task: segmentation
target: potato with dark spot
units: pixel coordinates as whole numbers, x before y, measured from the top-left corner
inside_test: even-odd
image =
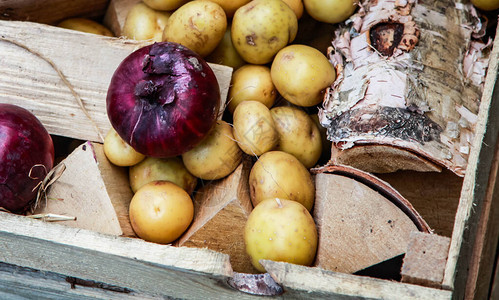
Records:
[[[334,68],[325,55],[316,49],[306,45],[295,44],[286,47],[279,51],[272,62],[271,69],[271,77],[279,93],[288,101],[298,106],[309,107],[322,103],[324,90],[336,80],[336,73]]]
[[[270,109],[271,113],[274,120],[279,137],[279,143],[275,150],[280,150],[293,155],[307,168],[313,167],[317,162],[321,156],[322,150],[322,143],[320,131],[310,116],[306,112],[299,108],[292,106],[280,106]]]
[[[215,50],[222,39],[226,31],[227,25],[227,18],[224,11],[221,6],[213,2],[204,0],[198,0],[189,2],[182,6],[172,13],[164,30],[163,35],[163,41],[174,42],[178,43],[194,51],[204,58]]]
[[[252,64],[265,64],[271,62],[276,53],[281,49],[293,41],[296,36],[298,28],[298,23],[296,15],[290,7],[281,0],[254,0],[239,8],[234,15],[232,23],[232,40],[236,49],[245,61]]]
[[[251,201],[255,207],[264,200],[270,198],[281,198],[296,201],[302,204],[307,210],[311,211],[315,198],[315,186],[311,175],[309,172],[297,158],[290,154],[282,151],[269,151],[261,156],[251,169],[249,179]]]
[[[277,96],[277,91],[272,81],[269,67],[261,65],[246,64],[233,73],[231,85],[228,94],[228,100],[229,98],[228,107],[229,111],[233,113],[237,106],[243,101],[252,100],[260,102],[269,108],[273,106]]]

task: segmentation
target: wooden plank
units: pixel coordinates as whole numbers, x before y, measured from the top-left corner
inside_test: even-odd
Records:
[[[497,80],[499,61],[499,39],[495,39],[488,68],[488,72],[481,101],[475,135],[470,154],[467,171],[464,180],[458,208],[456,215],[454,226],[444,278],[443,285],[454,290],[456,299],[462,299],[464,296],[468,273],[469,263],[471,259],[478,226],[484,205],[490,177],[495,175],[491,173],[493,165],[494,151],[499,132],[499,118],[495,112],[499,111],[499,84]],[[496,36],[499,32],[498,26]]]
[[[102,142],[101,137],[105,135],[110,127],[106,111],[106,101],[107,89],[114,71],[122,60],[133,51],[148,43],[110,37],[106,37],[29,22],[0,21],[0,75],[0,101],[21,106],[34,113],[52,134],[84,140]],[[222,102],[226,99],[232,72],[231,67],[210,64],[216,75],[220,86]],[[38,53],[51,61],[65,76],[82,100],[84,106],[99,129],[98,131],[82,110],[68,87],[49,63],[33,53]],[[22,47],[30,48],[31,53]]]
[[[431,287],[440,288],[443,278],[445,266],[447,260],[448,250],[451,238],[439,236],[435,234],[431,234],[418,232],[412,232],[408,249],[405,255],[401,273],[403,282],[421,285]]]
[[[264,260],[261,262],[276,282],[285,287],[285,294],[291,299],[333,299],[337,300],[350,299],[379,299],[392,300],[430,299],[434,300],[441,299],[451,299],[452,295],[451,291],[442,290],[397,282],[358,276],[302,266]]]
[[[105,156],[102,144],[86,142],[73,151],[63,162],[65,169],[60,178],[51,185],[47,195],[47,199],[42,199],[34,214],[59,214],[73,217],[77,219],[64,221],[64,225],[115,235],[136,236],[131,226],[128,212],[129,204],[133,194],[129,184],[128,173],[126,169],[112,165]]]
[[[74,17],[99,17],[103,16],[108,5],[109,0],[74,0],[70,1],[64,0],[47,0],[43,1],[23,0],[2,0],[0,3],[0,19],[7,20],[29,21],[50,24],[55,24],[67,18]]]
[[[225,282],[232,274],[228,256],[206,249],[182,248],[145,242],[139,239],[112,236],[52,223],[48,223],[6,213],[0,213],[0,260],[7,263],[61,274],[86,280],[91,280],[118,286],[153,295],[167,295],[171,297],[186,299],[195,299],[202,295],[207,298],[232,299],[239,296],[239,292],[230,288]]]
[[[102,283],[74,278],[51,272],[41,271],[23,267],[2,263],[0,263],[0,299],[68,299],[100,299],[117,300],[140,299],[158,299],[143,293],[138,293],[130,289],[107,285]]]

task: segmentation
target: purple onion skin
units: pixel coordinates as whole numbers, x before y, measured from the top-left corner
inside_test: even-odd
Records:
[[[220,91],[216,77],[209,65],[197,54],[191,50],[179,44],[170,42],[160,42],[138,49],[123,60],[116,70],[111,80],[107,96],[107,112],[110,122],[121,138],[137,151],[147,156],[160,157],[168,157],[177,156],[191,149],[201,141],[215,124],[220,107]]]
[[[54,161],[54,145],[51,137],[40,121],[29,111],[21,107],[14,105],[0,103],[0,206],[12,212],[21,214],[27,211],[31,206],[37,192],[35,188],[39,183],[52,168]],[[46,167],[35,166],[39,164]]]

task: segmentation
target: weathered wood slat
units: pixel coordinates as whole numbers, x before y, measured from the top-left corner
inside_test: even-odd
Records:
[[[34,54],[38,53],[52,62],[65,76],[82,100],[84,106],[99,129],[101,136],[105,135],[111,126],[106,111],[106,98],[108,86],[115,69],[126,56],[148,43],[110,37],[106,37],[29,22],[0,21],[0,101],[19,105],[33,112],[46,127],[49,133],[84,140],[102,142],[96,128],[84,113],[68,87],[61,79],[57,72],[47,61]],[[221,99],[225,102],[232,72],[230,67],[210,64],[217,77],[221,92]],[[22,47],[27,47],[34,53],[31,53]],[[16,45],[9,41],[21,44]]]
[[[499,83],[497,79],[499,68],[499,39],[495,39],[488,68],[488,73],[483,90],[476,128],[475,137],[472,144],[467,170],[469,170],[464,178],[459,204],[456,215],[443,284],[449,288],[455,290],[456,300],[464,296],[469,266],[472,256],[475,237],[483,240],[484,236],[476,237],[477,230],[490,182],[491,177],[496,176],[493,171],[494,148],[497,142],[499,133],[499,118],[496,114],[499,110]],[[499,26],[495,36],[499,35]]]

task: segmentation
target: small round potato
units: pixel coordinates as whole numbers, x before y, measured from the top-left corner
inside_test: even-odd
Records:
[[[236,49],[245,61],[252,64],[265,64],[271,62],[276,53],[281,49],[293,41],[296,36],[298,28],[298,23],[296,15],[290,7],[280,0],[254,0],[239,8],[234,15],[232,22],[232,40]]]
[[[189,226],[193,219],[194,211],[193,203],[191,198],[185,191],[175,184],[167,181],[154,181],[144,186],[134,194],[130,203],[129,210],[130,223],[137,236],[147,241],[163,244],[171,243],[181,236]]]
[[[279,106],[270,110],[276,126],[279,136],[279,143],[276,149],[286,152],[293,155],[307,168],[313,167],[317,162],[321,156],[322,150],[322,141],[319,129],[309,115],[301,109],[293,106]]]
[[[197,178],[190,173],[185,167],[180,157],[162,158],[147,157],[146,159],[135,165],[129,168],[129,180],[133,193],[137,192],[140,188],[150,182],[160,180],[169,181],[175,183],[183,189],[189,194],[192,194],[197,184]]]
[[[220,5],[224,10],[228,18],[232,18],[236,10],[240,7],[246,4],[252,0],[209,0],[216,3]]]
[[[333,66],[325,56],[318,50],[306,45],[295,44],[286,47],[279,51],[272,62],[271,69],[271,77],[278,91],[285,99],[294,104],[299,106],[306,107],[317,105],[322,101],[324,90],[333,83],[336,78],[336,73]]]
[[[90,19],[82,18],[71,18],[63,21],[58,24],[58,27],[84,32],[95,34],[112,37],[114,35],[108,28],[101,24],[97,22]]]
[[[234,112],[238,104],[244,101],[250,100],[259,101],[270,109],[273,105],[277,96],[277,91],[272,81],[269,66],[246,64],[233,73],[231,85],[228,94],[228,108],[230,112]]]
[[[225,121],[219,120],[204,139],[196,147],[182,155],[183,162],[189,172],[199,178],[207,180],[213,180],[222,178],[228,175],[235,170],[240,163],[242,158],[242,152],[233,136],[232,127]]]
[[[103,145],[105,155],[112,164],[123,167],[132,166],[140,162],[145,159],[145,155],[138,152],[123,140],[113,128],[111,128],[106,135]]]
[[[225,65],[233,68],[235,71],[246,63],[239,54],[235,48],[232,42],[231,35],[231,26],[227,26],[226,31],[221,41],[218,45],[213,52],[206,57],[206,61],[217,64]]]
[[[168,19],[172,13],[155,10],[143,3],[139,2],[133,6],[128,12],[122,32],[122,35],[130,39],[141,40],[152,40],[156,42],[162,41],[162,35]]]
[[[321,22],[334,24],[342,22],[349,18],[355,11],[357,7],[358,0],[303,0],[303,3],[308,14],[313,18]]]
[[[255,207],[262,201],[269,198],[280,198],[287,199],[299,202],[311,212],[315,198],[315,186],[311,175],[307,169],[303,166],[297,158],[292,155],[282,151],[271,151],[262,155],[253,166],[250,172],[249,180],[251,201]]]
[[[277,145],[278,139],[278,134],[269,109],[263,104],[257,101],[244,101],[238,105],[233,114],[233,130],[234,136],[243,152],[249,155],[258,156],[273,149]]]
[[[285,199],[274,198],[265,200],[253,209],[249,216],[244,228],[244,238],[246,250],[254,267],[261,272],[265,272],[265,268],[258,262],[262,259],[285,262],[296,264],[310,266],[313,262],[317,251],[318,237],[317,229],[313,218],[307,209],[298,202]]]
[[[201,0],[196,0],[187,3],[173,12],[169,19],[163,34],[163,41],[176,42],[198,53],[200,56],[205,57],[215,50],[222,39],[226,31],[227,25],[227,19],[224,11],[221,6],[211,1]]]
[[[471,0],[471,3],[476,7],[479,9],[486,11],[491,11],[497,9],[499,9],[499,0]]]
[[[155,10],[170,11],[174,10],[178,8],[189,1],[190,0],[143,0],[144,3]]]

